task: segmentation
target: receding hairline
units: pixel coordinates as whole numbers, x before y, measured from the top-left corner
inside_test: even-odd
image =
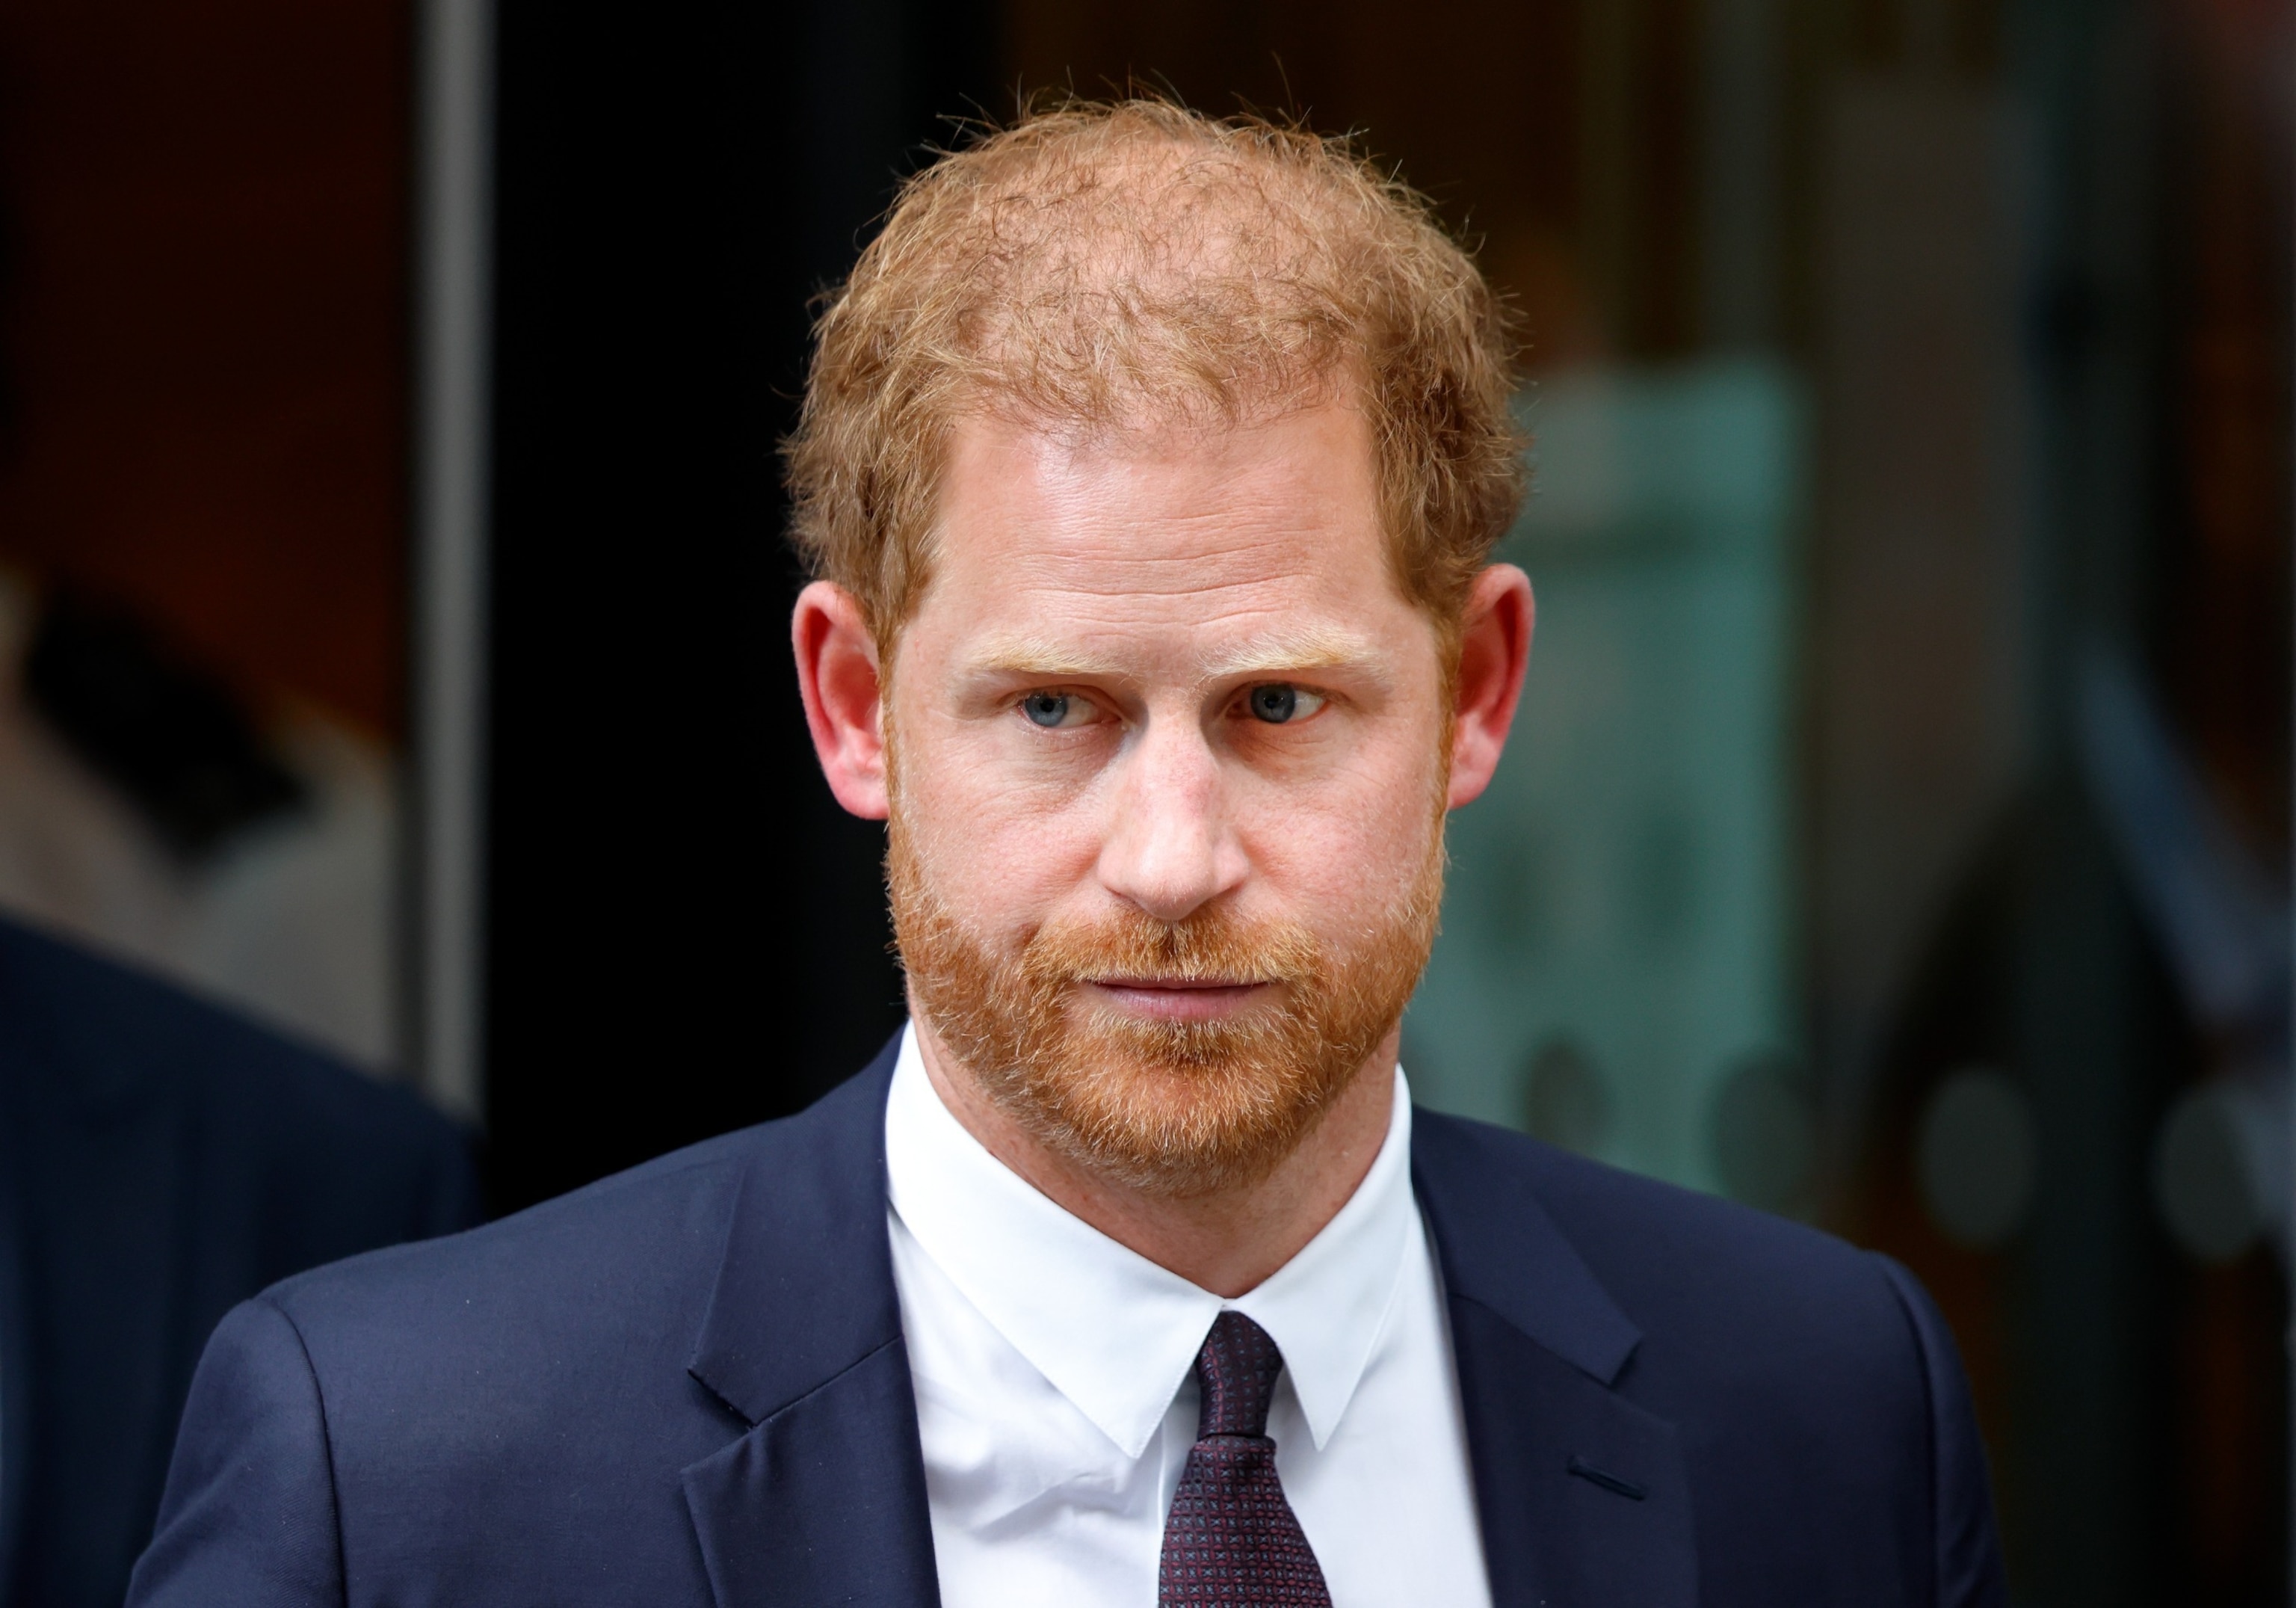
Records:
[[[1522,467],[1506,398],[1510,350],[1505,310],[1426,203],[1349,142],[1258,118],[1210,119],[1165,102],[1062,105],[980,136],[911,180],[846,285],[824,303],[801,423],[785,447],[795,512],[791,532],[814,574],[848,584],[887,646],[931,582],[944,455],[963,414],[998,416],[1079,438],[1121,432],[1144,405],[1177,424],[1230,428],[1308,406],[1354,388],[1374,431],[1383,527],[1406,595],[1447,628],[1519,501]]]

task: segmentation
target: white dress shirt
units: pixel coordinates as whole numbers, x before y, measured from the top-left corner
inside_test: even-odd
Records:
[[[892,1261],[916,1399],[941,1598],[946,1608],[1060,1604],[1154,1608],[1164,1520],[1198,1426],[1193,1360],[1216,1316],[1233,1308],[1268,1332],[1286,1360],[1267,1421],[1283,1489],[1322,1566],[1334,1608],[1488,1608],[1489,1599],[1473,1503],[1465,1431],[1436,1268],[1409,1179],[1410,1102],[1399,1068],[1389,1133],[1370,1170],[1349,1202],[1290,1263],[1248,1294],[1227,1301],[1152,1263],[1064,1210],[991,1156],[947,1110],[924,1071],[913,1028],[903,1039],[885,1118]]]

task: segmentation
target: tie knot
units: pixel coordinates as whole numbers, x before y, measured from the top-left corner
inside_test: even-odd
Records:
[[[1264,1329],[1238,1311],[1225,1311],[1217,1318],[1200,1351],[1195,1366],[1201,1391],[1199,1438],[1218,1435],[1264,1436],[1275,1383],[1284,1364],[1279,1349]]]

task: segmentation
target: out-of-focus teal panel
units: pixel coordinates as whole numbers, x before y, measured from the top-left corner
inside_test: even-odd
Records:
[[[1406,1061],[1419,1097],[1435,1106],[1545,1133],[1622,1164],[1697,1187],[1717,1187],[1715,1095],[1730,1073],[1791,1062],[1798,1039],[1791,989],[1789,675],[1794,631],[1791,551],[1801,499],[1800,406],[1788,375],[1752,362],[1546,380],[1523,402],[1535,439],[1536,489],[1502,555],[1529,570],[1538,596],[1538,623],[1525,699],[1504,763],[1486,797],[1453,816],[1444,931],[1406,1023]]]

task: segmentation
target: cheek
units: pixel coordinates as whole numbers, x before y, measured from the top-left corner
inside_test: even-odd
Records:
[[[940,897],[988,929],[1001,930],[1030,927],[1094,871],[1099,847],[1094,812],[1070,790],[1028,784],[995,739],[972,723],[951,722],[921,729],[913,742],[905,732],[899,752],[901,819],[924,869]]]
[[[1410,742],[1385,754],[1368,754],[1302,788],[1267,787],[1248,800],[1238,821],[1256,873],[1290,915],[1334,939],[1365,928],[1403,896],[1415,890],[1439,825],[1439,762],[1419,744]]]

